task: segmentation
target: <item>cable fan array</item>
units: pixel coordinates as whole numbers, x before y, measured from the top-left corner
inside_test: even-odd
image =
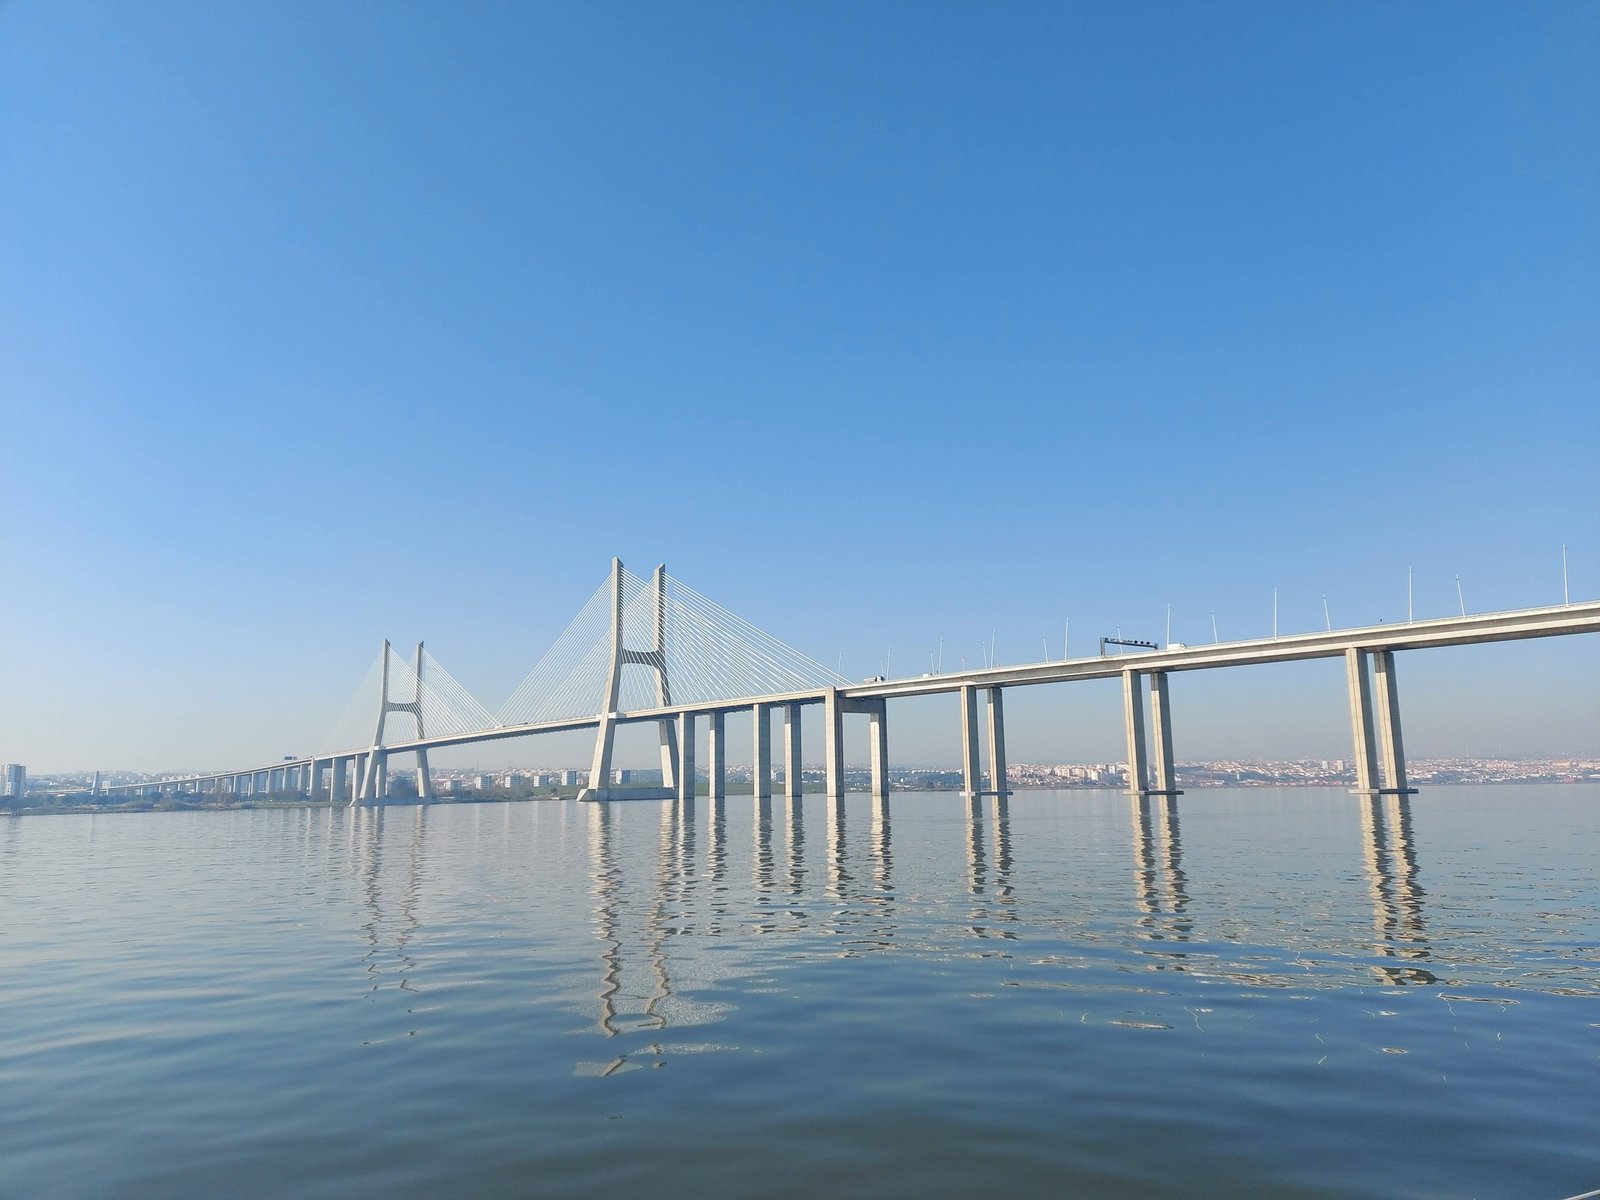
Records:
[[[624,569],[622,576],[622,645],[628,651],[658,654],[665,673],[650,664],[626,663],[620,670],[617,710],[636,711],[660,706],[709,703],[842,685],[848,682],[831,670],[721,606],[675,578],[666,575],[663,588]],[[501,726],[592,716],[604,709],[612,661],[610,579],[601,585],[562,636],[495,715]]]
[[[659,585],[623,569],[621,583],[622,649],[651,656],[649,662],[625,662],[620,669],[616,710],[637,711],[665,705],[695,705],[843,686],[847,680],[669,575]],[[492,715],[424,650],[420,685],[413,663],[389,649],[389,700],[400,704],[419,698],[426,737],[508,727],[592,717],[605,710],[612,663],[612,579],[608,576],[500,709]],[[376,697],[384,663],[378,658],[324,747],[325,754],[371,745],[376,728]],[[417,734],[408,713],[389,713],[382,742],[387,745],[412,740]]]
[[[369,668],[361,686],[320,751],[329,754],[372,745],[377,731],[377,696],[383,675],[384,655],[388,656],[388,700],[393,703],[416,703],[420,711],[420,720],[410,712],[389,712],[384,719],[382,745],[413,741],[417,738],[475,732],[494,727],[494,718],[424,647],[422,651],[420,679],[415,663],[387,645]]]

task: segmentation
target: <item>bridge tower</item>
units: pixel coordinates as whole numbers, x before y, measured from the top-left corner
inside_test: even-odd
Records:
[[[586,800],[607,800],[616,790],[611,785],[614,738],[619,716],[621,669],[627,665],[643,666],[655,671],[657,702],[664,707],[673,703],[666,658],[667,613],[665,564],[658,565],[653,576],[654,610],[652,649],[634,650],[625,646],[624,613],[624,573],[621,559],[613,557],[611,581],[610,665],[598,723],[595,750],[587,788],[579,798]],[[675,789],[679,758],[677,722],[670,717],[658,721],[663,789],[668,793]],[[692,736],[693,722],[685,722],[687,734]],[[627,794],[639,795],[637,788]]]
[[[424,643],[416,644],[413,663],[414,693],[412,700],[398,701],[391,698],[389,692],[389,671],[391,645],[386,639],[383,644],[379,688],[379,706],[372,748],[364,757],[364,767],[350,805],[357,806],[375,802],[387,795],[387,753],[383,745],[386,718],[392,712],[406,713],[414,717],[417,740],[427,737],[422,703],[424,662]],[[424,802],[432,802],[435,798],[426,750],[420,746],[415,752],[418,796]]]

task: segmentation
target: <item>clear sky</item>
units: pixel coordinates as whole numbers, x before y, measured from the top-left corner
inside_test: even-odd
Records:
[[[921,671],[941,638],[948,668],[995,636],[1002,662],[1057,655],[1068,618],[1076,654],[1114,631],[1187,640],[1268,634],[1276,586],[1284,632],[1336,625],[1403,619],[1411,567],[1419,616],[1476,610],[1559,602],[1564,542],[1574,599],[1600,596],[1600,6],[1590,3],[749,4],[0,3],[0,755],[35,769],[218,767],[317,748],[386,637],[428,647],[493,710],[621,556],[643,575],[658,560],[703,593],[850,676]],[[1600,752],[1600,638],[1404,655],[1399,676],[1412,754]],[[1342,680],[1334,664],[1175,680],[1178,756],[1349,756]],[[1012,760],[1119,758],[1116,693],[1088,686],[1016,697]],[[892,727],[897,759],[954,760],[954,706],[919,703]],[[530,745],[484,761],[581,759]]]

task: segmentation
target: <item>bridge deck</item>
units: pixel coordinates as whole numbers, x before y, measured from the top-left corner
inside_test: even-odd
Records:
[[[1120,677],[1124,672],[1171,672],[1340,657],[1353,647],[1365,651],[1404,650],[1600,632],[1600,600],[1558,606],[1524,609],[1124,654],[1022,664],[869,682],[838,689],[846,700],[874,700],[955,692],[964,687],[1012,687]],[[538,723],[498,726],[477,731],[385,744],[386,752],[403,753],[597,727],[598,715]],[[734,712],[762,705],[823,703],[825,689],[664,706],[615,714],[617,722],[642,722],[671,718],[683,713]],[[336,754],[281,760],[257,767],[159,781],[163,783],[195,783],[322,763],[366,751],[365,747]],[[107,792],[160,786],[151,782],[108,786]]]

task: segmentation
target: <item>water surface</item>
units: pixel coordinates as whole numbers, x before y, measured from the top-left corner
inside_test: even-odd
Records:
[[[762,802],[491,805],[28,817],[0,821],[0,1195],[8,1197],[688,1196],[707,1197],[1565,1197],[1600,1186],[1600,788],[1435,788],[1404,805],[1309,788],[1211,791],[1140,803],[1110,792],[1027,792],[975,805],[948,793]]]

